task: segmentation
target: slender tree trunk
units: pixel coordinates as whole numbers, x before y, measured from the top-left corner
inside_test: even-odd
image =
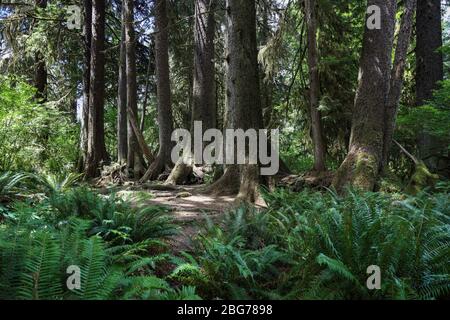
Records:
[[[433,95],[433,91],[437,88],[438,82],[443,80],[443,56],[439,49],[442,45],[441,1],[442,0],[418,0],[417,6],[416,27],[417,40],[416,49],[416,93],[417,105],[423,105],[428,100],[432,99]]]
[[[87,178],[97,177],[102,163],[108,160],[105,144],[104,135],[104,115],[105,81],[105,24],[105,0],[92,0],[92,28],[91,51],[90,81],[88,125],[88,133],[87,156],[85,167],[85,174]]]
[[[227,43],[226,69],[227,79],[227,121],[230,128],[247,130],[251,128],[257,130],[262,128],[262,115],[257,56],[256,17],[256,2],[252,0],[245,1],[233,0],[227,0],[226,4],[227,20],[227,31],[226,35]],[[238,193],[238,200],[253,202],[258,198],[258,187],[260,182],[259,165],[244,164],[228,166],[223,176],[215,183],[211,187],[209,191],[218,194]]]
[[[273,112],[273,102],[272,104],[273,96],[273,79],[269,78],[265,72],[264,67],[261,63],[260,66],[260,77],[261,99],[261,108],[263,113],[264,127],[268,127],[271,123]],[[262,24],[260,28],[259,35],[260,40],[259,41],[260,47],[266,46],[269,40],[270,34],[269,16],[269,12],[270,8],[268,3],[260,3],[260,15],[262,15]]]
[[[307,24],[308,54],[308,62],[310,78],[310,88],[309,92],[310,102],[310,111],[312,131],[312,137],[314,149],[314,170],[320,172],[325,171],[326,169],[325,161],[326,149],[323,134],[321,115],[319,109],[319,96],[320,92],[319,71],[318,67],[319,61],[317,49],[317,40],[316,36],[317,32],[317,25],[316,6],[317,4],[315,0],[305,0],[305,12]]]
[[[147,110],[148,98],[150,86],[151,65],[151,60],[149,56],[149,60],[147,68],[146,79],[145,87],[144,98],[142,109],[142,114],[140,122],[140,131],[143,132],[145,128],[145,119]]]
[[[193,90],[192,121],[202,121],[204,131],[216,127],[216,121],[215,89],[214,46],[215,24],[214,14],[215,6],[215,0],[196,0],[195,5],[195,24],[194,37],[195,41],[194,52],[194,65]]]
[[[121,165],[127,163],[128,149],[128,136],[127,127],[128,123],[127,110],[127,90],[126,63],[126,47],[125,24],[125,7],[126,6],[122,5],[122,23],[121,38],[120,49],[119,66],[118,89],[118,121],[117,125],[118,149],[118,161]]]
[[[46,65],[45,58],[41,52],[37,52],[36,55],[35,79],[36,94],[36,98],[41,102],[46,102],[48,97],[47,96],[47,85],[48,87],[47,79],[48,75]],[[43,9],[47,8],[47,0],[35,0],[35,4],[38,8]]]
[[[215,32],[215,24],[214,13],[216,0],[195,0],[194,52],[193,89],[192,120],[192,126],[195,121],[202,121],[203,134],[206,130],[216,128],[216,113],[217,115],[215,96],[214,38]],[[166,182],[168,184],[180,184],[184,182],[192,172],[194,163],[187,164],[188,159],[180,159],[172,171]],[[193,132],[193,126],[190,131]]]
[[[417,6],[416,25],[416,32],[417,36],[416,47],[416,104],[419,106],[423,105],[433,97],[433,91],[438,88],[438,82],[443,80],[443,56],[439,49],[443,45],[442,34],[441,0],[418,0]],[[447,144],[443,144],[430,134],[426,132],[420,132],[418,139],[419,156],[432,171],[439,171],[440,163],[439,155]],[[448,166],[443,162],[444,167]]]
[[[137,83],[136,60],[136,48],[134,25],[134,7],[133,0],[123,0],[124,10],[125,33],[126,61],[126,80],[127,108],[132,111],[134,115],[137,115]],[[139,146],[137,138],[131,125],[128,120],[128,155],[127,160],[128,172],[132,171],[135,178],[138,178],[142,176],[144,172],[144,168],[142,162],[142,153]]]
[[[399,104],[403,87],[404,75],[408,50],[410,43],[414,19],[414,15],[416,8],[417,0],[405,0],[405,8],[401,23],[395,54],[394,62],[390,79],[390,88],[386,106],[385,127],[384,142],[383,151],[382,172],[384,172],[387,166],[395,129]]]
[[[80,149],[79,170],[80,172],[84,171],[84,166],[86,162],[87,155],[88,127],[89,101],[90,83],[90,71],[91,49],[92,27],[92,0],[84,0],[84,7],[85,11],[84,22],[84,34],[83,38],[84,58],[83,81],[83,99],[80,118]]]
[[[364,34],[362,54],[360,64],[360,73],[358,89],[356,94],[349,151],[344,161],[338,170],[333,183],[334,187],[339,191],[348,186],[352,186],[364,190],[373,190],[378,179],[382,161],[385,120],[385,106],[389,90],[389,81],[391,66],[391,60],[396,11],[396,0],[368,0],[367,6],[378,6],[381,10],[381,29],[370,29],[366,26]]]
[[[157,97],[159,134],[159,151],[155,160],[150,166],[141,181],[154,180],[164,171],[166,167],[171,166],[171,152],[172,146],[171,135],[173,131],[173,121],[171,103],[170,73],[169,64],[168,22],[167,9],[167,0],[156,0],[155,5],[156,17],[155,15],[156,27],[155,45],[156,59]]]

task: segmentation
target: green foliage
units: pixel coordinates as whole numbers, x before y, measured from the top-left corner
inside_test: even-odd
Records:
[[[0,80],[0,138],[1,142],[0,147],[0,171],[16,170],[29,171],[39,171],[43,169],[54,172],[70,171],[77,158],[78,154],[76,146],[78,142],[78,129],[64,113],[51,103],[39,104],[34,101],[35,89],[19,79],[9,79],[2,76]]]
[[[0,298],[5,299],[88,299],[106,299],[111,297],[114,290],[119,285],[120,273],[114,271],[105,249],[106,245],[102,239],[96,236],[88,238],[85,234],[86,222],[74,218],[67,224],[59,228],[49,225],[37,229],[31,210],[22,210],[16,214],[19,218],[1,226],[0,241]],[[71,291],[66,287],[67,269],[71,265],[80,266],[82,287],[79,291]]]
[[[440,88],[434,92],[433,99],[423,106],[414,108],[401,108],[401,112],[398,119],[399,133],[402,137],[409,139],[415,138],[421,132],[427,132],[437,139],[440,139],[447,142],[447,144],[450,148],[450,80],[443,80],[441,84]]]
[[[58,220],[64,220],[74,216],[91,221],[91,227],[88,234],[97,234],[108,241],[120,243],[126,243],[137,242],[149,239],[161,239],[166,238],[174,234],[175,228],[171,221],[167,215],[167,211],[164,207],[152,206],[141,208],[132,208],[128,202],[117,199],[114,195],[110,196],[102,196],[84,187],[73,189],[65,193],[59,193],[53,194],[48,198],[47,202],[53,209],[52,215]]]
[[[35,184],[35,188],[39,191],[43,191],[46,195],[50,195],[58,193],[63,193],[68,191],[75,186],[80,179],[82,175],[73,173],[63,174],[59,174],[46,173],[42,174],[31,174],[30,176]]]
[[[48,198],[32,204],[20,202],[12,205],[0,223],[0,299],[112,299],[116,298],[137,299],[199,299],[193,287],[174,286],[155,274],[160,265],[166,264],[170,259],[164,239],[173,234],[175,228],[165,216],[166,211],[158,207],[149,207],[142,209],[132,209],[128,203],[118,201],[113,197],[102,197],[85,188],[77,188],[65,192],[52,190]],[[69,290],[66,282],[69,276],[67,272],[69,266],[78,266],[81,272],[81,289]]]
[[[361,194],[351,193],[345,197],[339,197],[331,192],[325,194],[306,191],[299,193],[280,190],[265,194],[269,209],[259,211],[243,208],[230,213],[219,225],[211,225],[198,240],[197,257],[183,258],[172,276],[184,283],[197,286],[203,296],[233,299],[257,298],[292,299],[430,299],[447,297],[450,291],[450,198],[447,193],[427,194],[423,192],[412,198],[403,195],[391,196],[374,193]],[[369,290],[366,285],[368,277],[367,268],[375,264],[382,269],[382,290]]]
[[[3,172],[5,173],[0,173],[0,204],[11,201],[15,197],[19,191],[18,185],[28,177],[25,174],[8,172]]]

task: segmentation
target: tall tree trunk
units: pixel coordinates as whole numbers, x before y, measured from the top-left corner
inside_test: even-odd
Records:
[[[227,30],[226,36],[227,42],[226,70],[227,78],[227,123],[230,128],[247,130],[252,129],[258,130],[262,128],[262,117],[257,56],[256,17],[256,5],[255,0],[242,1],[236,0],[226,0]],[[210,191],[217,194],[238,193],[238,200],[253,202],[258,198],[258,187],[260,182],[259,165],[244,164],[228,166],[223,176],[211,186]]]
[[[216,0],[195,0],[194,49],[193,84],[192,125],[191,132],[193,132],[193,123],[196,121],[202,121],[203,134],[206,130],[216,128],[216,113],[217,115],[215,96],[214,38],[215,32],[215,22],[214,13]],[[182,158],[175,166],[166,182],[168,184],[178,184],[183,183],[192,172],[193,164]]]
[[[157,99],[159,134],[159,151],[155,160],[150,166],[141,181],[153,180],[157,178],[159,174],[163,172],[167,166],[171,166],[171,153],[172,145],[171,137],[173,130],[173,120],[171,102],[170,72],[169,65],[168,21],[167,10],[167,0],[155,0],[155,6],[156,16],[155,14],[156,28],[155,45],[157,89]]]
[[[108,160],[105,144],[104,135],[105,72],[105,70],[105,0],[92,0],[92,28],[91,51],[90,81],[89,102],[88,127],[88,133],[87,156],[85,167],[85,174],[87,178],[96,177],[99,173],[100,167],[102,163]]]
[[[416,42],[416,103],[419,107],[424,104],[433,97],[433,90],[438,89],[438,82],[443,80],[443,56],[439,49],[443,45],[442,35],[441,0],[419,0],[417,5],[416,26],[417,41]],[[432,171],[439,171],[439,154],[446,147],[434,137],[428,133],[423,132],[419,134],[418,141],[419,156]]]
[[[125,33],[126,61],[126,83],[127,105],[127,109],[132,111],[134,115],[137,115],[137,83],[136,60],[136,48],[134,25],[134,5],[133,0],[123,0],[124,10]],[[131,125],[128,120],[128,151],[127,162],[128,172],[132,171],[135,178],[139,178],[143,175],[144,171],[142,160],[142,154],[135,134]]]
[[[362,54],[360,64],[360,73],[358,89],[356,94],[349,151],[344,161],[338,170],[332,185],[339,191],[348,185],[364,190],[373,190],[378,178],[382,160],[384,132],[385,106],[389,90],[389,82],[396,11],[396,0],[368,0],[367,7],[375,5],[381,9],[381,29],[370,29],[366,26],[364,34]]]
[[[193,96],[192,115],[193,121],[202,121],[204,131],[216,127],[216,121],[215,89],[214,46],[215,24],[214,13],[216,0],[196,0],[195,5],[195,22],[194,39],[195,39],[194,52]]]
[[[46,65],[45,58],[41,52],[37,52],[36,55],[35,77],[36,97],[40,102],[47,102],[47,85],[48,87],[47,79],[48,75]],[[35,0],[35,4],[38,8],[43,9],[47,8],[47,0]]]
[[[416,101],[419,106],[424,104],[428,100],[432,99],[433,91],[437,88],[438,82],[443,80],[443,55],[439,50],[442,46],[441,0],[418,0],[417,6],[416,25],[417,42],[416,47]]]
[[[125,24],[125,7],[122,3],[122,22],[121,37],[120,50],[119,65],[118,88],[118,121],[117,125],[118,153],[118,161],[121,165],[127,163],[128,149],[128,136],[127,127],[128,123],[127,110],[127,90],[126,63],[126,47]]]
[[[386,106],[385,127],[383,154],[382,168],[381,172],[384,172],[387,166],[395,129],[399,104],[403,87],[404,75],[408,50],[410,43],[414,19],[414,15],[416,8],[417,0],[405,0],[405,7],[398,36],[393,67],[391,73],[389,93]]]
[[[320,92],[319,71],[318,67],[319,61],[317,49],[317,40],[316,36],[317,32],[317,25],[316,6],[317,4],[315,0],[305,0],[305,12],[307,24],[308,56],[308,61],[310,80],[310,85],[309,96],[312,136],[314,151],[314,170],[320,172],[325,171],[326,167],[325,163],[326,149],[323,134],[321,115],[319,109],[319,96]]]
[[[264,127],[268,127],[271,123],[273,112],[273,87],[274,89],[273,80],[266,73],[263,65],[261,62],[260,67],[260,78],[261,100],[261,109],[263,113],[263,117]],[[262,47],[266,46],[269,40],[270,34],[269,15],[270,7],[269,3],[263,2],[259,4],[259,13],[262,17],[262,22],[260,27],[259,36],[259,46]]]
[[[84,29],[83,44],[84,54],[83,85],[83,99],[80,118],[80,147],[79,170],[80,172],[84,171],[84,165],[85,165],[87,156],[88,126],[89,105],[90,79],[91,41],[92,35],[92,0],[84,0],[85,17],[84,18]]]

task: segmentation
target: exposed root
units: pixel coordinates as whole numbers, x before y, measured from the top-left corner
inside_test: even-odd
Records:
[[[95,185],[99,187],[107,185],[123,185],[129,180],[126,173],[126,164],[115,163],[108,166],[103,167],[100,178],[97,179]]]
[[[240,177],[239,170],[238,166],[234,165],[227,168],[221,178],[214,183],[207,187],[201,190],[203,193],[216,196],[230,196],[238,194],[240,187]]]
[[[299,192],[306,188],[311,189],[318,189],[329,188],[332,184],[334,173],[329,171],[323,172],[318,172],[312,171],[301,175],[291,175],[284,177],[279,181],[277,182],[276,187],[282,187],[287,188],[295,192]]]
[[[264,202],[259,191],[260,181],[259,166],[255,165],[246,165],[241,168],[240,182],[240,186],[236,201],[239,203],[245,202],[246,203],[264,203]]]
[[[181,157],[175,165],[165,183],[165,184],[172,185],[180,185],[186,183],[192,174],[194,165],[193,166],[193,161],[191,157],[187,158],[188,159]]]
[[[162,175],[166,169],[170,169],[170,165],[168,163],[164,158],[159,155],[158,155],[154,162],[152,163],[145,174],[140,181],[140,183],[144,183],[150,180],[150,181],[157,180],[165,177],[160,177],[161,173]]]

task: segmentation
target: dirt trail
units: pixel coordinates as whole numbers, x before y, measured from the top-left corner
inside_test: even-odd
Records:
[[[202,224],[204,224],[207,218],[214,219],[219,217],[226,211],[232,208],[236,198],[232,197],[205,195],[200,193],[201,186],[198,185],[194,186],[170,187],[156,186],[149,186],[143,190],[129,191],[122,192],[131,192],[130,196],[136,192],[143,194],[142,192],[148,193],[152,196],[144,200],[144,204],[165,206],[171,209],[171,215],[174,219],[175,223],[182,228],[177,235],[172,239],[170,244],[174,252],[179,252],[185,250],[190,250],[192,247],[192,241],[201,229]]]

